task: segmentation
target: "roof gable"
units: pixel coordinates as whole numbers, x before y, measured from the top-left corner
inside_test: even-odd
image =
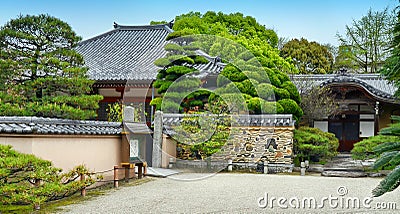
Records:
[[[396,98],[394,97],[397,87],[379,74],[310,74],[306,75],[293,75],[290,77],[292,81],[300,91],[308,88],[314,86],[339,85],[337,84],[347,85],[355,85],[359,86],[363,88],[376,98],[390,102],[397,102]]]

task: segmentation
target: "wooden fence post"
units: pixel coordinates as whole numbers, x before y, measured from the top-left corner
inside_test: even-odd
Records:
[[[129,170],[130,166],[129,164],[125,166],[125,182],[129,182],[130,172],[130,168]]]
[[[114,188],[118,188],[119,187],[118,178],[118,165],[114,165]]]
[[[86,187],[84,187],[81,191],[81,196],[85,197],[86,195]],[[85,182],[85,174],[81,174],[80,176],[80,180],[84,182]]]

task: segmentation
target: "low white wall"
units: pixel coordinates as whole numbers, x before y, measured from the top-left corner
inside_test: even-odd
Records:
[[[112,169],[114,165],[120,164],[121,160],[121,136],[84,135],[8,135],[2,134],[0,137],[0,144],[5,144],[12,145],[14,149],[22,153],[33,154],[43,159],[52,161],[53,165],[67,171],[78,165],[83,164],[87,166],[92,171],[100,171]]]

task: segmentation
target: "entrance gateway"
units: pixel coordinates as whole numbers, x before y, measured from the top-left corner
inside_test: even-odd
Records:
[[[339,105],[339,110],[333,115],[326,115],[325,117],[314,122],[314,127],[333,133],[339,140],[338,152],[350,152],[356,143],[366,138],[376,135],[380,129],[388,126],[391,122],[390,115],[400,115],[400,100],[394,96],[397,89],[398,88],[378,74],[349,74],[346,70],[342,70],[337,74],[292,75],[291,79],[298,89],[300,93],[306,93],[312,87],[329,87],[334,95]]]
[[[314,127],[318,128],[325,131],[335,134],[339,141],[339,145],[338,152],[350,152],[353,148],[354,144],[364,139],[376,135],[376,115],[371,113],[365,112],[342,112],[342,113],[328,118],[322,121],[314,121]]]

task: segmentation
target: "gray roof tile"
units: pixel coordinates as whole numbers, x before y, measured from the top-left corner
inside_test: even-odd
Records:
[[[65,134],[69,135],[76,134],[99,135],[117,135],[121,133],[122,129],[122,124],[117,122],[91,121],[60,119],[53,118],[31,117],[9,116],[2,116],[0,119],[0,133],[30,134]],[[144,123],[143,125],[147,127]]]
[[[292,114],[263,114],[261,115],[229,115],[226,117],[232,117],[232,120],[235,125],[233,126],[293,126],[295,121],[292,118]],[[184,118],[191,117],[208,117],[213,120],[217,120],[219,118],[224,116],[210,114],[204,115],[206,114],[177,114],[163,113],[163,124],[168,127],[180,124]]]
[[[362,87],[370,93],[375,96],[381,99],[389,101],[394,102],[396,98],[395,99],[394,95],[397,89],[394,85],[379,74],[313,74],[309,75],[294,75],[290,76],[293,83],[297,86],[299,90],[305,90],[313,86],[322,86],[334,84],[352,84],[357,85]]]
[[[164,49],[165,44],[167,44],[166,37],[172,30],[166,25],[130,26],[125,26],[114,24],[115,29],[90,39],[81,42],[76,49],[79,53],[83,55],[86,64],[89,68],[88,74],[91,79],[96,80],[155,80],[159,68],[154,65],[154,61],[159,58],[165,57],[166,53]]]

